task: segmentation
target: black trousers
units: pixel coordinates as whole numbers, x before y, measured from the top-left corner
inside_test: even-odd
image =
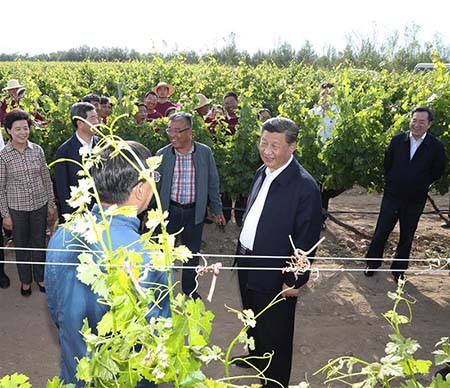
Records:
[[[13,222],[13,235],[14,243],[16,248],[45,248],[46,229],[47,221],[47,204],[42,207],[33,211],[20,211],[9,209],[10,214]],[[44,251],[16,250],[16,260],[23,262],[30,262],[30,264],[17,264],[20,282],[24,284],[31,284],[33,279],[37,282],[44,282],[44,265],[31,265],[32,262],[45,262],[46,255]]]
[[[4,262],[5,258],[4,249],[3,250],[4,245],[2,221],[3,221],[1,215],[0,217],[0,259],[0,274],[4,274]]]
[[[264,374],[266,377],[280,382],[284,387],[288,387],[291,372],[292,362],[293,342],[295,322],[295,311],[297,302],[297,298],[288,298],[279,302],[264,312],[257,320],[255,328],[251,328],[248,332],[249,337],[253,337],[255,341],[255,350],[250,352],[250,356],[261,356],[266,353],[273,353],[273,357],[267,370]],[[248,289],[247,284],[248,271],[244,270],[238,270],[238,276],[243,309],[252,309],[255,315],[267,307],[270,303],[281,290],[269,293],[265,293],[254,290]],[[262,370],[267,366],[268,360],[249,360]],[[248,259],[242,258],[237,259],[238,267],[247,267]],[[269,381],[266,384],[263,380],[264,387],[279,388],[279,385]],[[243,254],[241,250],[241,253],[238,246],[238,253]],[[248,250],[245,254],[252,254]]]
[[[169,222],[167,226],[168,233],[172,234],[178,232],[183,228],[183,230],[180,235],[181,240],[181,244],[185,245],[194,254],[200,252],[203,227],[203,222],[195,225],[195,207],[187,208],[181,208],[171,204],[169,208]],[[182,291],[188,296],[196,287],[195,279],[196,275],[195,269],[183,269],[182,276]],[[182,265],[184,266],[195,267],[199,265],[199,256],[195,256]]]
[[[404,259],[409,259],[411,247],[416,229],[421,215],[425,206],[426,200],[418,202],[410,202],[392,198],[387,196],[383,196],[379,215],[376,227],[366,258],[382,258],[386,243],[398,220],[400,229],[400,236],[396,251],[395,258]],[[398,275],[408,268],[409,261],[399,261],[394,259],[390,268],[396,271]],[[380,267],[383,262],[380,260],[367,260],[368,267],[374,269]]]

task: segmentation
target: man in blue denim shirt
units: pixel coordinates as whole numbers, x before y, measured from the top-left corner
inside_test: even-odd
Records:
[[[78,249],[77,241],[80,237],[75,235],[62,225],[49,242],[49,249],[45,274],[45,282],[47,294],[47,302],[51,316],[58,328],[61,348],[61,371],[60,376],[66,383],[72,383],[79,387],[83,387],[84,383],[76,379],[77,360],[86,355],[86,345],[80,332],[83,325],[83,321],[86,317],[90,327],[95,333],[97,324],[108,310],[108,306],[98,303],[99,295],[94,293],[90,287],[80,282],[77,277],[77,267],[72,265],[51,265],[51,263],[79,263],[78,256],[80,252],[70,252],[70,249]],[[112,149],[103,154],[104,162],[101,167],[92,169],[94,181],[103,207],[108,207],[115,204],[119,206],[136,206],[139,213],[146,209],[153,194],[150,186],[147,182],[140,180],[138,172],[121,156],[109,157]],[[110,236],[113,250],[126,246],[129,251],[143,251],[138,230],[140,222],[137,217],[128,217],[121,215],[114,215],[110,221]],[[144,166],[146,159],[152,155],[147,148],[136,142],[129,142],[130,148]],[[167,285],[168,281],[166,272],[149,271],[147,278],[141,286],[146,287],[146,283],[156,283]],[[157,308],[152,308],[150,315],[168,317],[170,313],[169,299],[165,297]],[[137,387],[155,387],[155,384],[142,380]],[[97,204],[91,211],[99,221],[101,217]],[[124,151],[131,160],[136,159],[130,152]],[[144,255],[144,264],[151,261],[150,257]],[[68,249],[68,251],[52,251],[52,249]],[[106,243],[106,231],[102,236]],[[94,250],[98,249],[93,245],[89,245]]]

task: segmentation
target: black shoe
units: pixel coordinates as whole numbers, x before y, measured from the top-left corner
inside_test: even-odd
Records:
[[[441,225],[442,228],[446,229],[450,229],[450,221],[448,222],[446,222]]]
[[[364,275],[367,277],[373,277],[375,273],[374,269],[369,267],[366,267],[364,271]]]
[[[23,284],[21,284],[21,289],[20,287],[21,294],[22,296],[27,297],[31,296],[32,292],[31,288],[31,284],[30,287],[28,289],[24,289],[23,286]]]
[[[392,272],[392,275],[394,280],[397,285],[399,281],[399,279],[405,280],[405,276],[404,273],[398,272]]]
[[[244,369],[252,368],[251,364],[250,366],[251,361],[246,361],[242,360],[245,359],[249,357],[248,355],[244,355],[240,356],[234,357],[231,361],[232,364],[240,368],[246,368]]]
[[[10,280],[8,276],[3,272],[1,273],[0,274],[0,288],[5,289],[9,288],[10,286]]]
[[[435,376],[440,375],[445,379],[445,378],[449,373],[450,375],[450,365],[447,366],[439,370],[435,373]],[[450,381],[450,378],[447,380]]]
[[[41,293],[45,293],[46,291],[45,286],[42,285],[38,282],[35,283],[38,285],[39,290]]]
[[[198,299],[202,299],[200,295],[196,292],[192,293],[191,296],[188,292],[187,295],[189,296],[193,299],[195,300]]]

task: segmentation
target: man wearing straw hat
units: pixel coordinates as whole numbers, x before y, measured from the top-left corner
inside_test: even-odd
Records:
[[[165,82],[160,82],[151,90],[156,93],[158,97],[158,102],[155,109],[164,117],[168,108],[172,107],[176,107],[176,105],[167,99],[175,92],[175,87],[172,85]]]
[[[7,86],[1,90],[8,92],[8,96],[4,100],[0,102],[0,126],[4,126],[4,122],[6,114],[11,110],[20,107],[20,101],[24,96],[25,91],[25,87],[16,79],[12,79],[7,82]],[[44,126],[48,124],[43,118],[39,112],[35,108],[34,112],[30,112],[34,118],[34,123],[39,126]]]

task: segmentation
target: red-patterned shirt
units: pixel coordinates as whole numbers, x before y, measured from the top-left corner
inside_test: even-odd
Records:
[[[194,155],[194,145],[187,154],[182,154],[175,150],[176,158],[172,179],[171,194],[171,200],[183,204],[195,203],[195,178]]]
[[[4,148],[0,151],[0,210],[2,218],[9,217],[9,208],[20,211],[31,211],[36,210],[48,203],[49,207],[55,207],[54,200],[53,187],[43,151],[39,145],[32,143],[28,141],[28,147],[22,152],[14,148],[11,142],[8,142]]]

